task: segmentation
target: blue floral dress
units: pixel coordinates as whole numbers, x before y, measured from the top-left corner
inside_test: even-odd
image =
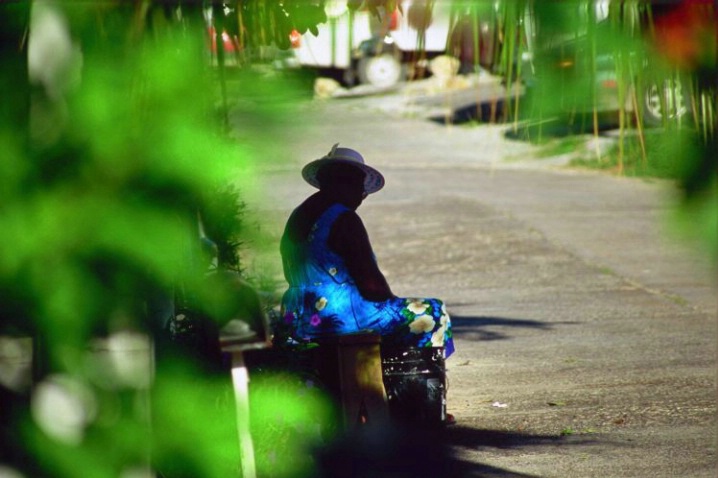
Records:
[[[284,264],[289,286],[282,299],[282,316],[286,326],[290,327],[292,337],[301,342],[327,335],[347,334],[365,330],[372,330],[382,335],[385,342],[416,347],[444,347],[446,358],[454,352],[450,319],[441,300],[433,298],[393,298],[379,303],[364,299],[350,276],[342,258],[328,247],[328,237],[335,220],[349,209],[341,204],[335,204],[326,210],[313,227],[306,240],[299,243],[289,242],[290,246],[285,251]]]

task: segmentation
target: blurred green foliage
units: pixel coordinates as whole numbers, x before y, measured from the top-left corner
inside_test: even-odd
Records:
[[[306,376],[291,374],[287,372],[271,373],[264,372],[253,377],[252,386],[256,389],[251,398],[250,408],[258,476],[271,477],[289,477],[316,476],[317,470],[312,458],[314,453],[333,439],[338,430],[328,430],[329,425],[337,426],[337,418],[334,414],[334,405],[330,402],[326,393],[317,383]]]
[[[0,335],[33,336],[34,387],[30,389],[0,383],[0,464],[32,477],[106,477],[129,476],[212,477],[238,476],[240,465],[234,401],[228,370],[215,375],[172,353],[163,334],[174,311],[175,290],[191,295],[193,304],[203,310],[222,309],[216,291],[206,289],[207,260],[202,254],[198,218],[202,217],[205,233],[218,244],[220,267],[240,270],[238,248],[254,238],[242,222],[245,208],[241,194],[254,185],[254,161],[282,157],[274,140],[269,154],[261,155],[261,146],[291,112],[281,77],[245,71],[233,78],[252,114],[249,126],[233,137],[226,133],[227,101],[221,97],[220,71],[211,65],[206,22],[201,2],[17,2],[0,4],[0,30],[5,40],[0,48],[0,84],[14,95],[0,107],[0,225],[6,244],[0,251]],[[275,395],[254,404],[262,418],[280,409],[291,414],[313,402],[278,390]]]
[[[240,463],[236,429],[234,422],[232,389],[225,380],[200,376],[189,363],[178,362],[170,369],[163,369],[158,375],[150,394],[123,389],[93,389],[96,410],[82,431],[81,439],[68,442],[66,435],[48,436],[46,426],[28,419],[21,425],[22,432],[18,437],[23,439],[39,469],[29,476],[116,477],[135,469],[149,477],[150,470],[161,470],[162,476],[194,477],[199,476],[238,476]]]

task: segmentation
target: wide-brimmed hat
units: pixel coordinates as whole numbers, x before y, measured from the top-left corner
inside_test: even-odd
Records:
[[[349,148],[340,148],[338,142],[332,148],[328,154],[307,164],[302,171],[302,177],[311,185],[319,189],[320,187],[318,176],[320,170],[327,165],[341,163],[353,166],[361,170],[365,173],[364,187],[365,193],[370,194],[378,191],[385,185],[385,180],[382,174],[375,169],[365,164],[363,157],[359,152]]]

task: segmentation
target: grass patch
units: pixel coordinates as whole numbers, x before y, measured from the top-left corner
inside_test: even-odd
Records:
[[[537,158],[546,158],[564,155],[585,149],[586,137],[581,135],[582,136],[572,136],[551,140],[545,143],[537,152],[535,156]]]
[[[572,160],[569,164],[574,167],[580,167],[597,170],[614,171],[630,177],[638,177],[672,179],[684,178],[687,172],[692,166],[692,159],[697,153],[692,131],[674,131],[668,132],[662,129],[647,130],[644,135],[645,153],[640,137],[636,134],[630,134],[622,139],[622,145],[618,140],[599,160],[595,157],[583,157]]]

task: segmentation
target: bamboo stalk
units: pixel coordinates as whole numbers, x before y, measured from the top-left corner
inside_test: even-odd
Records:
[[[639,142],[641,149],[641,159],[643,167],[647,167],[647,154],[645,142],[645,137],[642,119],[642,115],[636,113],[636,118],[637,134]],[[638,105],[637,93],[635,87],[632,90],[632,99],[634,111],[638,111],[639,106]]]
[[[215,45],[218,72],[222,104],[222,126],[224,135],[228,134],[230,129],[229,122],[229,113],[226,77],[224,44],[222,38],[222,33],[224,29],[224,15],[221,4],[214,3],[212,7],[212,14],[214,27]]]
[[[519,53],[517,64],[515,84],[520,86],[522,70],[522,60],[523,40],[525,37],[525,26],[517,28],[517,30],[519,49]],[[514,115],[513,130],[514,134],[518,129],[518,122],[520,107],[520,87],[514,88],[515,92]],[[525,11],[526,7],[525,3],[521,2],[518,7],[516,13],[516,24],[519,25],[524,25],[520,20],[525,19]]]
[[[515,31],[516,27],[516,23],[511,16],[515,17],[515,3],[511,2],[509,7],[505,12],[504,22],[506,30],[505,38],[507,43],[505,50],[506,52],[505,61],[507,89],[506,95],[504,100],[506,105],[503,112],[503,121],[505,124],[508,120],[508,112],[511,108],[511,98],[510,87],[513,83],[513,63],[516,43],[516,35]]]
[[[473,52],[472,53],[473,69],[475,74],[479,68],[480,70],[480,50],[481,46],[480,31],[480,20],[477,7],[476,5],[472,5],[471,10],[471,19]],[[481,104],[478,100],[480,93],[479,89],[477,87],[476,94],[477,92],[476,114],[477,118],[481,119]]]
[[[476,66],[480,66],[480,49],[481,45],[480,32],[480,20],[477,7],[474,5],[471,9],[472,25],[473,55],[473,60],[474,70],[476,70]]]
[[[594,141],[596,152],[596,157],[598,161],[602,160],[598,138],[599,136],[598,109],[597,100],[597,88],[596,84],[597,72],[596,58],[597,54],[595,24],[595,13],[590,4],[588,8],[589,26],[588,32],[590,40],[590,47],[591,51],[590,60],[590,80],[593,106],[592,110],[593,130]]]
[[[243,60],[244,62],[246,59],[246,52],[247,46],[246,31],[244,27],[245,20],[242,7],[240,4],[240,0],[237,0],[236,6],[236,10],[237,14],[236,18],[238,30],[238,41],[241,52],[242,52]]]
[[[625,112],[623,109],[619,111],[619,144],[618,167],[618,173],[623,175],[624,167],[624,149],[625,131],[624,127],[625,121]]]

